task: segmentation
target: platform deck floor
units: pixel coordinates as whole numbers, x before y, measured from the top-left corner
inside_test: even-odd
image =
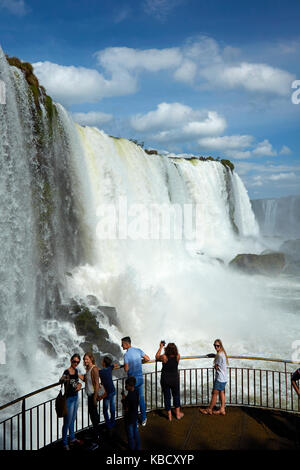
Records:
[[[172,422],[168,421],[165,410],[159,410],[147,413],[147,423],[146,427],[138,426],[141,438],[142,450],[159,451],[174,451],[183,450],[187,451],[236,450],[300,450],[300,416],[278,411],[263,409],[243,407],[227,407],[225,416],[216,415],[210,416],[201,414],[198,407],[183,407],[184,418],[178,421],[174,416]],[[100,426],[101,435],[99,448],[96,452],[106,451],[123,452],[128,450],[124,422],[120,418],[111,434],[107,433],[104,425]],[[73,446],[73,451],[88,449],[91,442],[90,429],[77,433],[76,437],[83,441],[82,445]],[[62,443],[58,442],[47,447],[48,450],[57,450],[62,449]]]

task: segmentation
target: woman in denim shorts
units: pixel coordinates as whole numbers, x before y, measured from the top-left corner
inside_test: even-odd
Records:
[[[226,352],[220,339],[215,339],[214,344],[217,353],[214,360],[214,367],[216,371],[215,379],[214,381],[211,401],[209,407],[205,409],[200,408],[200,412],[203,414],[210,414],[225,415],[225,387],[228,380],[227,369],[228,362],[228,358]],[[220,409],[215,411],[214,408],[217,400],[219,394],[221,404]]]

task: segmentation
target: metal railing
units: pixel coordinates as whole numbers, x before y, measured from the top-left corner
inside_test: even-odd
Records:
[[[250,367],[228,367],[228,382],[226,386],[226,406],[244,406],[257,407],[290,412],[300,414],[300,400],[292,386],[291,381],[292,371],[288,371],[286,367],[300,363],[278,359],[254,357],[228,356],[232,360],[255,361],[264,361],[282,366],[284,370],[262,369]],[[3,420],[0,424],[0,450],[37,450],[61,439],[63,419],[57,418],[55,410],[55,399],[59,389],[55,392],[55,397],[26,409],[26,404],[30,398],[60,385],[59,383],[55,383],[19,398],[0,407],[0,412],[21,403],[21,411]],[[192,367],[179,370],[181,401],[181,406],[197,406],[209,404],[215,373],[214,367]],[[144,373],[145,402],[147,411],[163,408],[164,404],[160,384],[160,372],[157,361],[150,361],[146,364],[155,364],[155,370]],[[80,399],[75,428],[76,432],[88,428],[91,424],[84,389],[79,392]],[[122,418],[123,412],[121,401],[121,392],[124,388],[126,376],[114,380],[116,391],[116,419]],[[191,360],[207,358],[209,356],[190,356],[181,358],[181,360]],[[99,403],[100,422],[104,422],[101,401]]]

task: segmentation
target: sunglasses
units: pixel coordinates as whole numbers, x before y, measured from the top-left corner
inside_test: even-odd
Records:
[[[80,361],[72,360],[72,363],[77,364],[79,364]]]
[[[218,344],[214,344],[214,347],[217,348],[222,347]]]

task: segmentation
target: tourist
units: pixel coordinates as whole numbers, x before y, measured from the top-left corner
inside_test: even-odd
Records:
[[[211,402],[208,408],[204,409],[200,408],[200,412],[203,414],[208,414],[225,415],[225,387],[228,380],[227,372],[228,358],[226,352],[220,339],[216,339],[214,342],[214,346],[216,350],[216,355],[214,361],[214,367],[216,371],[215,378],[213,386],[212,397]],[[215,411],[214,408],[217,400],[219,394],[221,404],[220,409]]]
[[[163,355],[162,350],[166,342],[162,341],[161,340],[159,348],[156,354],[156,360],[162,362],[161,383],[162,390],[164,398],[165,408],[168,414],[169,421],[172,421],[171,403],[171,392],[173,399],[173,406],[175,407],[176,415],[176,419],[181,419],[184,415],[180,410],[180,395],[179,380],[178,365],[180,360],[180,356],[177,347],[174,343],[170,343],[165,347]]]
[[[68,443],[68,431],[71,445],[81,442],[75,438],[74,425],[76,418],[78,407],[78,393],[81,388],[81,385],[79,381],[79,376],[77,368],[81,360],[79,354],[74,354],[71,358],[70,363],[70,367],[64,371],[63,375],[59,382],[64,384],[67,408],[67,414],[64,418],[62,432],[62,437],[63,445],[65,450],[70,450]]]
[[[138,413],[139,397],[139,393],[136,387],[136,377],[130,377],[126,379],[125,387],[128,392],[126,397],[124,391],[121,392],[122,398],[122,402],[124,409],[124,421],[130,450],[140,450],[141,446],[140,437],[138,429]]]
[[[300,368],[299,368],[292,374],[291,383],[292,381],[292,385],[298,396],[300,397],[300,391],[299,387],[296,382],[299,382],[300,378]]]
[[[84,376],[80,376],[85,382],[85,390],[87,395],[88,401],[88,412],[92,423],[93,429],[93,441],[91,445],[90,450],[95,450],[99,445],[99,425],[100,419],[98,411],[98,403],[99,381],[99,374],[98,367],[96,367],[95,359],[92,353],[85,353],[83,359],[86,370],[86,374]]]
[[[116,393],[114,384],[112,378],[112,370],[116,367],[118,367],[118,364],[112,364],[112,360],[109,356],[105,356],[102,361],[102,368],[99,372],[101,383],[105,390],[105,394],[100,398],[103,399],[103,412],[106,424],[108,430],[112,429],[115,425],[115,397]],[[108,411],[108,407],[110,412],[110,417]]]
[[[127,336],[127,337],[122,338],[121,343],[123,350],[127,350],[124,356],[124,369],[127,373],[129,377],[135,377],[136,381],[135,387],[139,394],[139,401],[141,414],[141,418],[142,426],[145,426],[147,421],[146,414],[146,410],[144,392],[144,385],[142,369],[142,363],[147,362],[150,360],[149,356],[145,354],[142,350],[131,346],[131,338]]]

